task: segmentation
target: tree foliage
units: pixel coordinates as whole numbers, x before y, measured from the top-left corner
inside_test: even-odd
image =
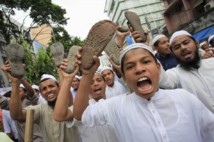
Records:
[[[58,27],[54,27],[53,29],[53,33],[54,33],[52,37],[51,41],[49,45],[53,44],[55,42],[61,42],[63,44],[65,51],[67,51],[74,45],[82,46],[83,45],[83,41],[78,37],[71,37],[68,33],[63,27],[59,26]]]
[[[28,36],[31,27],[23,33],[23,29],[18,28],[16,25],[14,25],[10,18],[11,18],[12,15],[15,15],[15,11],[14,9],[26,11],[28,10],[30,11],[29,15],[32,20],[33,20],[31,26],[34,26],[35,24],[39,25],[46,24],[52,25],[50,24],[58,24],[62,25],[67,24],[67,23],[64,16],[66,14],[66,10],[55,4],[53,4],[51,0],[5,0],[0,2],[0,32],[1,30],[4,37],[5,35],[5,39],[9,44],[9,40],[11,36],[15,37],[17,39],[21,33],[27,36]]]

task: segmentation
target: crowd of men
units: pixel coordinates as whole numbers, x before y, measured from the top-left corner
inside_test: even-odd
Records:
[[[148,142],[214,142],[214,85],[214,36],[210,36],[207,42],[200,43],[193,38],[191,34],[186,31],[182,30],[174,32],[170,38],[162,34],[156,36],[150,41],[143,41],[139,32],[130,29],[126,32],[117,31],[118,40],[116,48],[120,48],[120,65],[117,65],[109,58],[111,64],[100,68],[100,60],[98,56],[93,56],[93,65],[88,68],[81,68],[81,49],[76,58],[75,64],[76,68],[71,74],[64,71],[69,65],[68,59],[63,59],[60,65],[57,69],[59,80],[55,77],[49,74],[43,74],[38,86],[29,84],[24,78],[14,77],[11,73],[11,67],[8,61],[1,68],[2,70],[10,80],[12,89],[8,98],[1,96],[0,102],[3,116],[3,123],[10,121],[13,126],[9,126],[11,131],[4,127],[6,134],[15,141],[24,142],[25,127],[26,115],[27,109],[34,109],[33,130],[32,142],[132,142],[139,142],[143,141]],[[125,37],[130,34],[135,42],[129,45],[124,45]],[[82,73],[79,77],[80,68]]]

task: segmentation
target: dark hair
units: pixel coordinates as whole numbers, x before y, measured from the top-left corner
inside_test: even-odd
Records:
[[[123,75],[124,73],[124,68],[123,70],[124,66],[124,58],[126,54],[125,54],[121,60],[121,71]],[[152,56],[156,63],[158,63],[157,59],[156,58],[151,52],[146,49],[142,48],[143,49],[147,51],[147,53],[148,51],[151,56]]]

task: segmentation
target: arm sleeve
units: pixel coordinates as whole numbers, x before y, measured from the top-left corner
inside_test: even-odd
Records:
[[[66,121],[66,127],[69,128],[73,127],[74,126],[78,126],[82,124],[81,121],[77,120],[74,118],[72,120],[68,121]],[[67,108],[70,110],[73,114],[73,106],[71,106]]]
[[[161,70],[159,84],[160,88],[167,89],[172,89],[179,88],[180,86],[180,81],[178,76],[176,72],[177,72],[177,67],[170,69],[166,71],[163,68],[161,64]]]
[[[2,116],[4,131],[6,133],[11,133],[10,123],[9,125],[10,121],[11,123],[10,119],[11,120],[10,116],[9,111],[3,110],[2,112]]]
[[[195,109],[199,111],[197,111],[198,113],[199,121],[201,129],[201,133],[203,141],[206,142],[213,142],[214,138],[214,115],[211,111],[207,109],[203,103],[196,98],[194,100],[195,105]]]
[[[89,105],[83,113],[82,118],[82,123],[87,126],[90,127],[92,127],[96,125],[102,125],[107,123],[107,111],[105,111],[104,107],[106,103],[105,102],[107,101],[101,101],[103,102],[98,102],[92,105]]]

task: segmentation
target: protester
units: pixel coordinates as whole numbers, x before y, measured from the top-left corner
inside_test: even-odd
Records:
[[[197,47],[197,43],[193,37],[186,31],[182,30],[176,32],[171,36],[170,41],[171,50],[176,57],[178,61],[179,65],[175,68],[166,71],[166,72],[162,71],[160,82],[160,87],[162,88],[166,88],[170,89],[175,88],[182,88],[187,90],[197,96],[208,108],[210,110],[214,113],[214,86],[213,88],[214,80],[212,79],[214,76],[214,58],[202,59],[199,56],[198,48]]]
[[[38,86],[34,84],[33,83],[32,87],[36,96],[38,96],[38,104],[43,104],[48,102],[41,96],[41,94],[39,90],[39,86]]]
[[[164,69],[165,70],[172,68],[177,66],[177,61],[175,57],[171,52],[169,44],[169,38],[162,34],[158,34],[160,35],[155,36],[152,41],[152,45],[155,51],[157,51],[157,54],[156,52],[155,56],[160,62]]]
[[[43,97],[47,102],[47,104],[41,104],[33,106],[29,106],[28,108],[24,108],[22,105],[21,99],[19,93],[19,89],[20,83],[25,83],[22,78],[16,78],[12,76],[11,76],[10,72],[6,69],[7,70],[4,70],[8,77],[11,81],[12,90],[10,102],[9,106],[11,115],[13,119],[18,121],[21,122],[25,122],[26,118],[26,109],[33,109],[34,111],[34,124],[38,124],[41,130],[39,131],[42,133],[44,142],[78,142],[79,140],[79,136],[76,128],[75,127],[71,128],[66,128],[65,123],[63,122],[57,122],[52,118],[52,114],[58,94],[60,87],[59,89],[59,84],[55,78],[51,75],[43,75],[41,78],[39,85],[40,90],[41,94]],[[34,93],[32,89],[32,93],[34,96]]]
[[[163,141],[167,142],[171,141],[176,142],[212,142],[214,139],[214,115],[192,94],[182,89],[170,90],[165,90],[159,89],[160,64],[157,61],[153,54],[152,49],[144,44],[132,44],[124,49],[120,56],[121,66],[121,71],[123,72],[123,76],[128,85],[133,91],[133,93],[129,95],[120,95],[92,105],[88,105],[88,94],[92,78],[99,65],[99,58],[94,55],[94,65],[88,69],[84,69],[79,88],[74,105],[74,109],[73,114],[75,119],[81,120],[83,124],[93,127],[93,126],[106,124],[110,125],[115,129],[120,142],[131,142],[147,141],[152,142]],[[80,60],[78,63],[81,64]]]
[[[77,75],[76,74],[73,80],[72,79],[71,88],[72,86],[71,91],[73,99],[74,102],[76,95],[79,85],[79,84],[81,77]]]
[[[213,49],[214,47],[214,35],[211,35],[210,37],[209,35],[208,42]]]
[[[112,68],[108,66],[105,66],[101,68],[101,73],[105,80],[107,86],[106,87],[106,98],[110,98],[116,95],[123,94],[127,92],[129,90],[125,88],[120,82],[115,80],[115,74]]]
[[[78,130],[79,130],[82,141],[83,142],[117,142],[117,138],[113,128],[109,125],[104,125],[92,127],[88,126],[82,124],[81,121],[77,121],[75,118],[73,121],[73,106],[68,107],[69,105],[67,99],[68,98],[70,94],[68,90],[71,83],[70,83],[75,74],[73,73],[69,75],[69,74],[64,73],[64,76],[65,74],[67,80],[63,79],[62,87],[59,93],[59,94],[54,111],[54,119],[58,121],[67,121],[67,127],[78,126]],[[89,95],[90,93],[90,100],[88,97],[88,101],[89,105],[93,105],[99,102],[101,102],[105,100],[105,91],[106,85],[104,79],[100,73],[96,72],[93,76],[93,80],[91,80],[90,88],[85,88],[88,92]],[[63,66],[61,65],[62,69],[63,69]]]
[[[21,121],[16,121],[20,119],[15,119],[14,114],[16,114],[18,109],[20,107],[21,108],[25,108],[28,106],[33,105],[37,105],[38,103],[38,96],[34,94],[34,91],[30,84],[23,78],[16,78],[11,75],[10,66],[8,62],[6,62],[6,64],[1,67],[2,70],[11,81],[12,90],[10,98],[9,108],[10,114],[15,123],[18,133],[18,141],[20,142],[24,142],[25,130],[25,122]],[[43,140],[42,134],[41,133],[40,128],[38,124],[34,124],[33,127],[33,142],[42,142]],[[20,100],[18,102],[20,106],[18,107],[16,105],[12,105],[18,100]],[[16,94],[15,99],[18,99],[16,100],[14,100],[14,95],[11,95],[14,93]]]

